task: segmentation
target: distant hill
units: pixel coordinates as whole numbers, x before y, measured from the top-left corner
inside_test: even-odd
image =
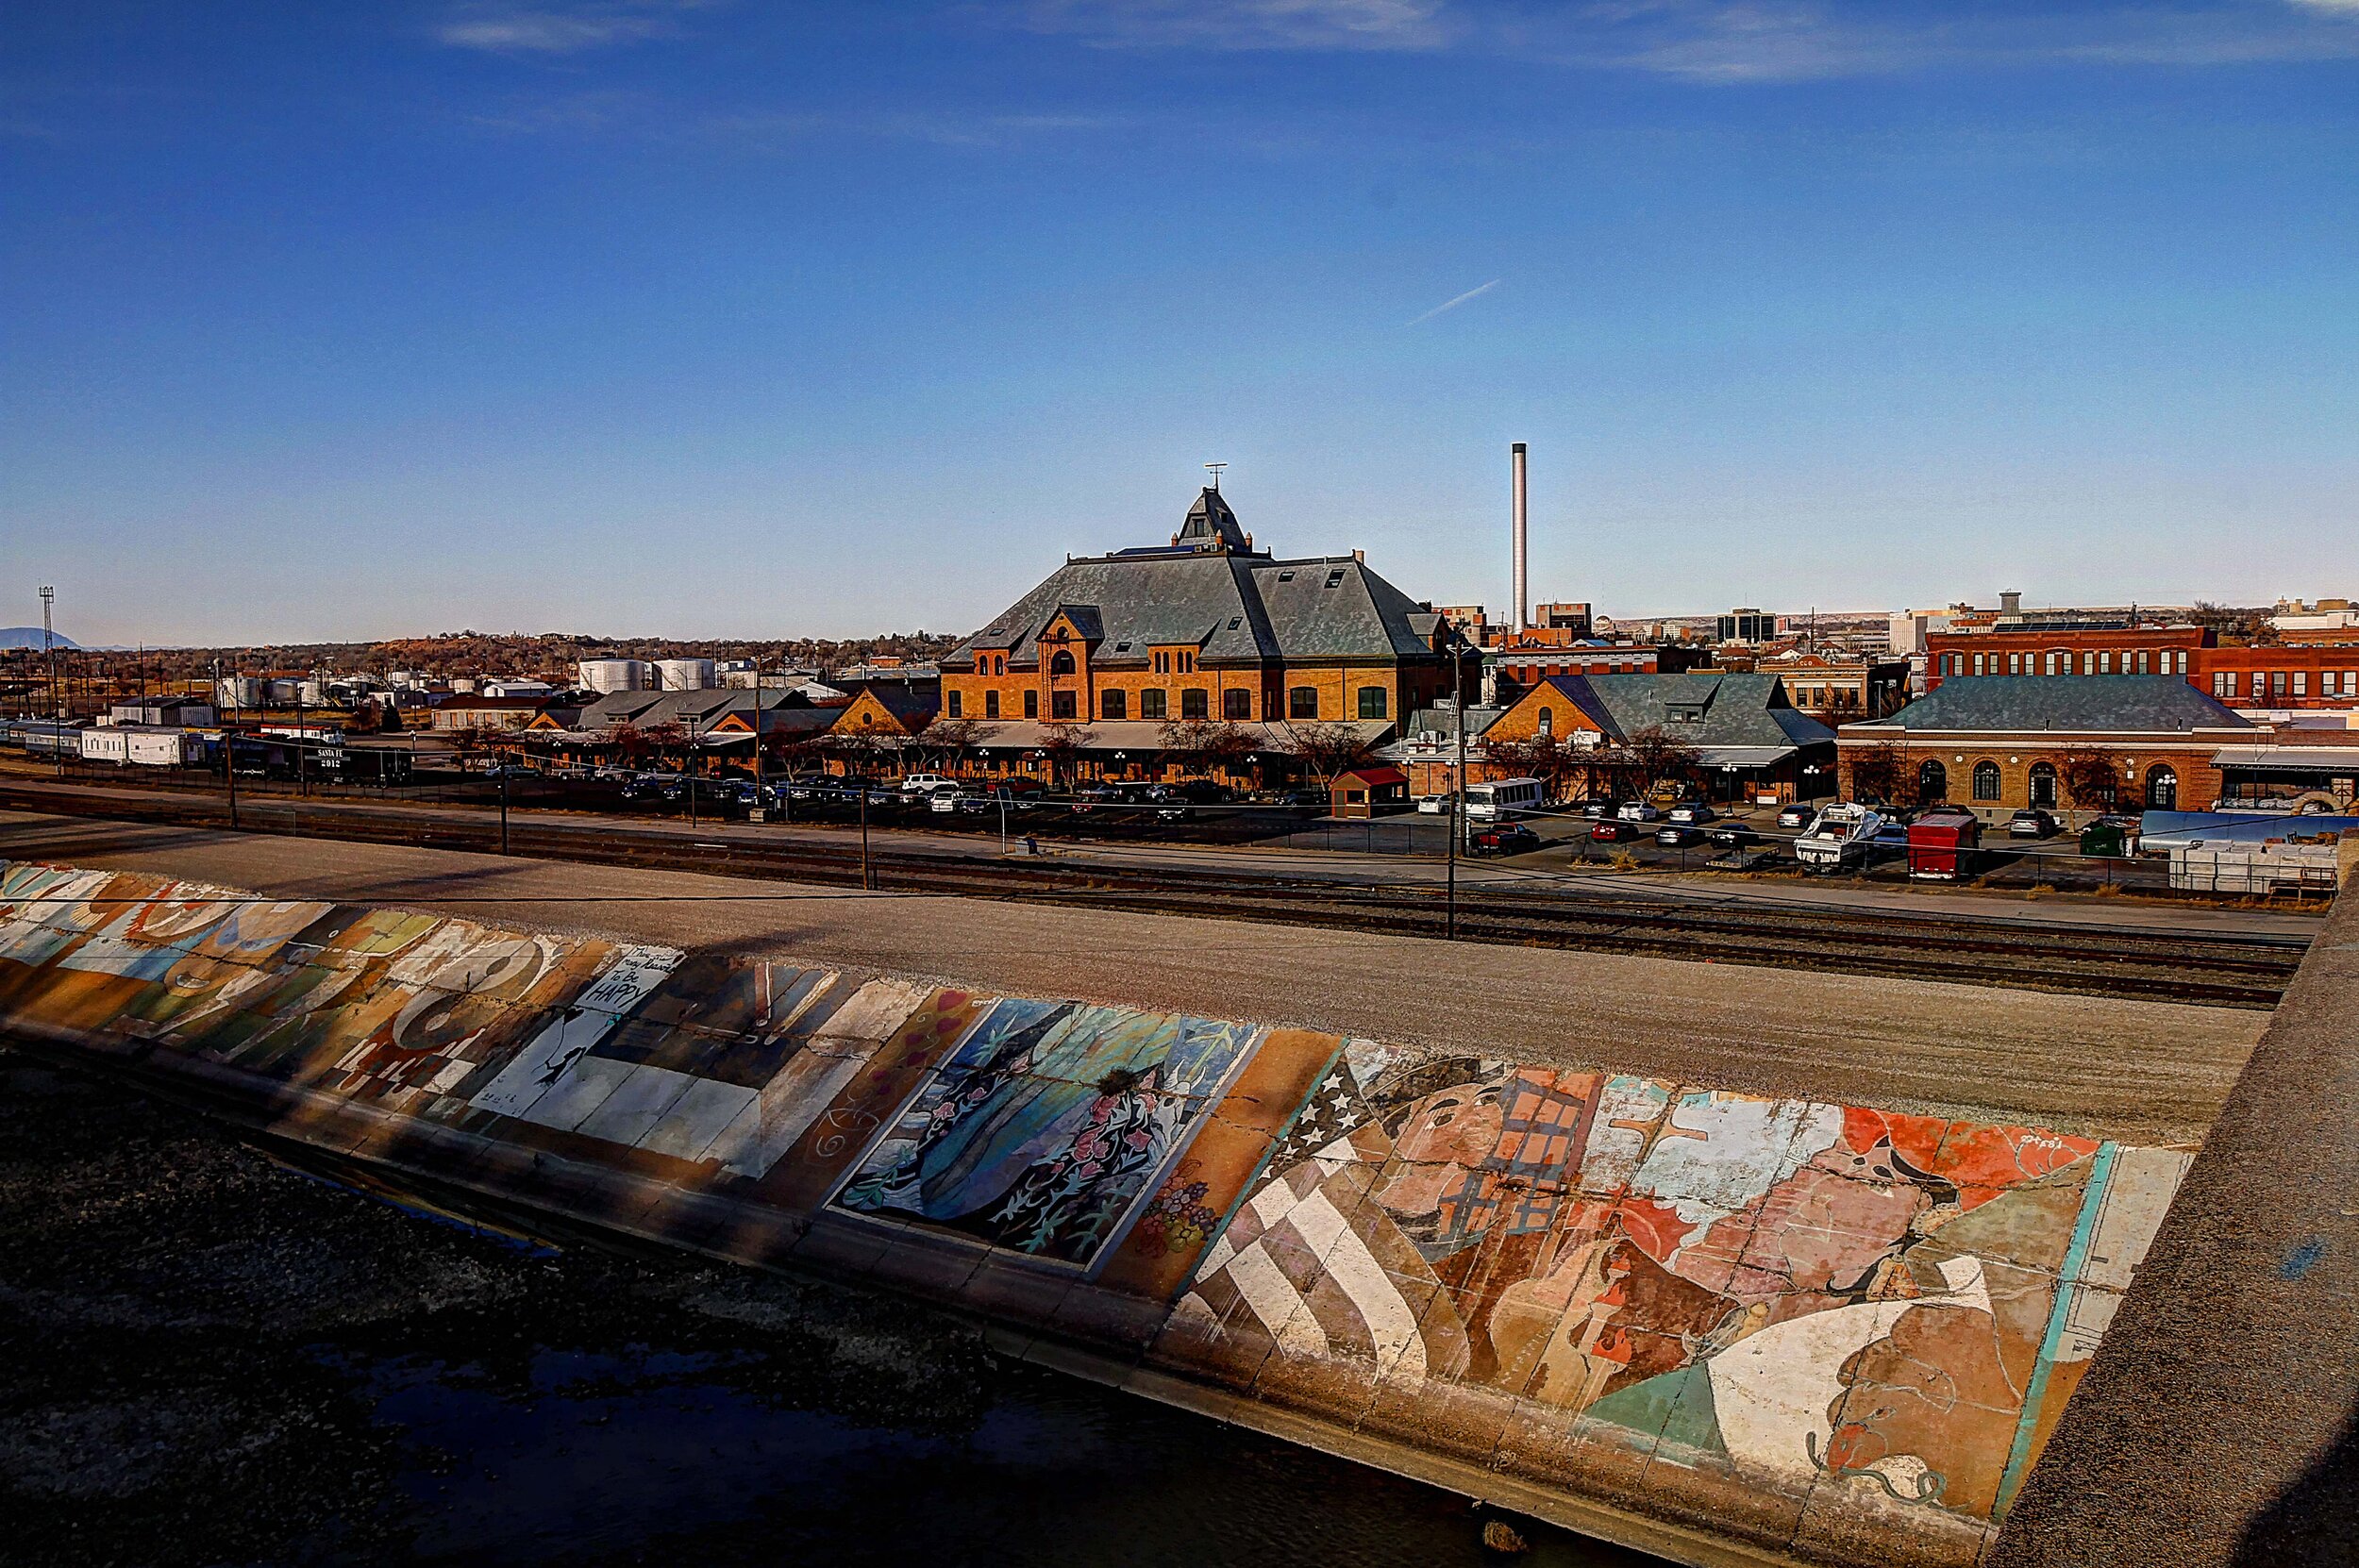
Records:
[[[0,649],[20,648],[41,649],[43,645],[42,629],[39,626],[16,626],[12,627],[0,627]],[[71,649],[79,647],[72,640],[60,634],[52,634],[51,642],[56,647]]]

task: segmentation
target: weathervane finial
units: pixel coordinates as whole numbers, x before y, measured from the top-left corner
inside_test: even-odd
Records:
[[[1211,488],[1215,493],[1219,492],[1222,472],[1229,465],[1225,462],[1208,462],[1203,465],[1211,476]]]

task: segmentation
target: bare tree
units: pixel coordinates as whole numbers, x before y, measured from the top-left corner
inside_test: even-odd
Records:
[[[466,771],[471,760],[484,750],[484,732],[479,726],[466,726],[453,728],[446,732],[446,738],[458,759],[461,773]]]
[[[1356,725],[1343,722],[1312,722],[1286,725],[1285,747],[1324,788],[1330,790],[1336,777],[1365,760],[1368,744]]]
[[[1906,806],[1914,801],[1916,778],[1909,767],[1906,749],[1898,741],[1882,740],[1851,751],[1846,759],[1849,765],[1851,799],[1869,803]]]
[[[1184,773],[1208,774],[1223,771],[1236,773],[1244,770],[1260,748],[1254,737],[1233,722],[1209,719],[1187,719],[1163,724],[1159,737],[1165,751],[1174,756]]]
[[[1074,782],[1081,756],[1095,740],[1095,732],[1087,727],[1062,724],[1049,726],[1038,747],[1050,771],[1052,783],[1059,789],[1070,789]]]
[[[918,743],[928,751],[936,755],[941,765],[947,771],[955,760],[996,733],[998,726],[986,725],[972,718],[944,716],[936,717],[917,738]]]
[[[666,720],[644,728],[641,733],[649,753],[666,756],[678,756],[685,772],[690,765],[689,753],[692,738],[685,726],[673,720]]]
[[[627,721],[611,726],[601,733],[600,743],[615,759],[628,765],[636,765],[655,749],[645,731]]]
[[[847,776],[867,778],[883,760],[887,752],[897,753],[901,749],[899,738],[872,728],[830,730],[825,738],[826,751],[843,763]]]
[[[2114,806],[2121,785],[2119,771],[2111,756],[2094,747],[2076,747],[2066,752],[2057,771],[2066,794],[2081,810],[2107,811]]]
[[[827,738],[824,732],[787,733],[774,732],[761,740],[763,755],[787,774],[792,775],[825,754]]]
[[[1657,725],[1628,734],[1615,749],[1614,762],[1629,775],[1635,794],[1648,795],[1665,781],[1693,779],[1700,769],[1701,754],[1695,746],[1669,734]]]

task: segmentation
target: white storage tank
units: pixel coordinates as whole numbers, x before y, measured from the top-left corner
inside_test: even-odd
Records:
[[[297,679],[274,677],[262,682],[262,696],[264,704],[271,707],[292,707],[297,699],[301,683]]]
[[[578,661],[577,672],[579,684],[585,690],[601,694],[644,690],[649,687],[651,669],[644,661],[626,659],[604,659]]]
[[[325,680],[313,677],[301,679],[297,684],[300,701],[307,706],[326,706],[327,699],[327,688]]]
[[[259,678],[246,676],[220,676],[216,693],[218,706],[226,709],[259,708],[262,705],[265,685]]]
[[[661,689],[666,691],[711,690],[716,684],[714,660],[707,659],[672,659],[656,661]]]

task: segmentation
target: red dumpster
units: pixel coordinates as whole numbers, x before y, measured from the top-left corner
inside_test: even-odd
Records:
[[[1958,879],[1975,874],[1982,823],[1971,811],[1953,806],[1939,806],[1921,814],[1910,825],[1907,834],[1907,854],[1910,876],[1924,879]]]

